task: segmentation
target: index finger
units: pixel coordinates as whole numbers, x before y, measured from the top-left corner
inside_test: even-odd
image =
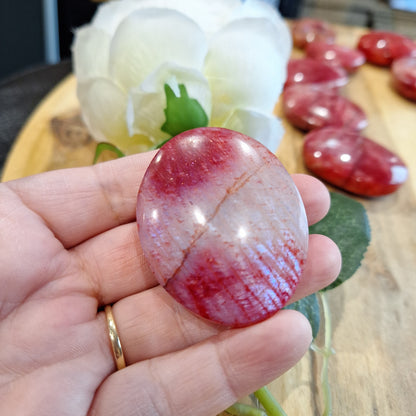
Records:
[[[53,171],[9,182],[5,184],[17,194],[26,206],[39,215],[66,248],[70,248],[92,237],[117,226],[134,220],[138,187],[149,164],[157,152],[147,152],[92,166]]]
[[[74,247],[82,242],[119,225],[134,221],[138,188],[149,164],[157,152],[153,151],[139,154],[88,167],[60,170],[45,173],[6,183],[8,187],[12,189],[30,209],[39,215],[66,248]],[[309,223],[315,222],[324,216],[329,206],[329,198],[327,190],[321,182],[307,175],[292,175],[299,190],[305,206]]]

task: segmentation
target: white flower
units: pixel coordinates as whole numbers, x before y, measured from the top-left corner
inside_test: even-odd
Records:
[[[127,153],[132,153],[147,150],[169,138],[169,134],[161,130],[166,118],[165,113],[166,104],[165,84],[177,94],[183,83],[190,98],[197,100],[208,117],[210,126],[218,126],[236,130],[255,138],[275,153],[283,133],[280,122],[272,113],[286,77],[286,67],[292,45],[289,30],[276,10],[260,0],[248,0],[243,3],[239,0],[119,0],[105,3],[99,7],[91,23],[76,30],[73,48],[74,68],[77,81],[77,92],[84,120],[96,140],[110,142]]]

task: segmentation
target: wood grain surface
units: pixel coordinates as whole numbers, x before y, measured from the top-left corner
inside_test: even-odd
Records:
[[[333,345],[336,353],[331,357],[329,376],[332,389],[334,416],[416,416],[415,392],[416,388],[416,127],[416,104],[406,100],[395,93],[391,88],[389,70],[367,64],[354,75],[342,93],[361,106],[368,116],[369,126],[364,130],[364,134],[400,155],[409,167],[410,178],[399,191],[389,196],[373,199],[356,198],[366,206],[372,230],[372,241],[361,267],[354,277],[328,294],[333,320]],[[91,164],[95,146],[79,116],[79,107],[75,92],[76,84],[73,76],[69,76],[43,101],[26,124],[18,137],[5,166],[2,181],[9,180],[47,170]],[[319,375],[321,364],[320,356],[311,351],[289,372],[271,384],[271,389],[289,416],[321,415]],[[306,172],[301,155],[304,134],[284,121],[286,132],[277,154],[290,172]],[[338,35],[337,43],[354,47],[363,29],[337,26]],[[275,111],[281,117],[280,102]],[[294,51],[294,56],[301,56],[301,51]],[[316,344],[322,344],[322,334]]]

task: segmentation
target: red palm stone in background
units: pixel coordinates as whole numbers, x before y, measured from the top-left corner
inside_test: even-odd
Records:
[[[392,74],[392,79],[393,85],[398,92],[403,96],[409,99],[416,101],[416,57],[404,57],[394,61],[391,68]]]
[[[382,66],[389,66],[396,59],[405,56],[416,56],[416,43],[409,38],[396,33],[384,31],[373,31],[362,36],[359,40],[357,48],[364,53],[368,62]]]
[[[297,20],[292,24],[291,29],[294,46],[302,49],[309,43],[317,40],[322,41],[329,43],[334,43],[336,34],[335,32],[328,23],[318,19],[307,18],[303,18]]]
[[[358,106],[346,98],[328,90],[323,90],[312,85],[304,84],[306,85],[294,85],[285,89],[283,95],[283,110],[286,117],[290,123],[299,128],[306,131],[327,126],[333,126],[344,127],[356,130],[361,130],[367,126],[367,118],[363,110]]]
[[[322,129],[312,131],[306,135],[303,150],[303,156],[307,168],[317,176],[338,187],[355,194],[369,197],[385,195],[394,192],[406,181],[408,172],[405,164],[399,157],[382,146],[358,133],[340,128],[327,127]]]
[[[352,73],[365,63],[366,59],[364,54],[361,51],[344,46],[335,44],[330,44],[320,41],[315,41],[308,44],[306,48],[306,56],[310,58],[316,59],[331,65],[343,67],[347,72]]]
[[[298,192],[290,176],[276,157],[257,141],[234,131],[218,128],[200,128],[187,131],[173,138],[162,147],[149,166],[139,190],[137,206],[137,220],[141,244],[150,267],[158,281],[176,300],[198,315],[226,326],[241,327],[266,319],[283,307],[292,295],[302,273],[307,252],[308,230],[304,208]]]
[[[347,84],[348,82],[348,76],[345,70],[339,67],[332,66],[311,58],[301,58],[299,59],[290,59],[287,68],[287,80],[286,78],[285,88],[292,85],[299,84],[314,84],[322,88],[331,89],[337,89]]]

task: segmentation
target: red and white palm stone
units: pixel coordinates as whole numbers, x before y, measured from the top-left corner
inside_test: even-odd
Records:
[[[349,80],[347,72],[342,67],[335,67],[320,61],[310,58],[299,58],[297,59],[290,59],[287,68],[287,76],[284,88],[286,88],[292,85],[307,84],[313,84],[322,88],[337,90],[341,87],[347,84]]]
[[[350,48],[346,46],[335,44],[330,44],[320,41],[314,41],[316,42],[309,43],[306,48],[306,56],[310,58],[316,59],[334,66],[339,66],[345,69],[349,74],[354,72],[365,63],[366,59],[364,54],[359,50]]]
[[[304,84],[306,85],[294,85],[284,90],[283,97],[283,110],[286,118],[294,126],[306,131],[318,128],[329,126],[343,127],[358,131],[364,129],[368,124],[367,118],[363,110],[357,105],[348,99],[330,90],[322,89],[312,85]]]
[[[150,267],[160,284],[180,303],[199,316],[229,327],[242,327],[264,320],[282,308],[292,296],[302,273],[307,253],[308,231],[306,216],[300,196],[290,176],[276,157],[257,141],[234,131],[218,128],[197,128],[183,133],[171,139],[159,151],[151,163],[144,177],[138,194],[137,219],[140,241]]]
[[[291,30],[293,41],[294,46],[302,49],[309,43],[316,41],[322,41],[328,43],[334,43],[336,35],[335,30],[326,22],[319,19],[307,18],[302,18],[297,20],[292,23]]]
[[[355,194],[370,197],[386,195],[396,191],[408,178],[408,169],[400,157],[374,141],[363,136],[359,133],[341,128],[327,127],[311,131],[305,137],[303,152],[303,158],[308,169],[317,176],[338,187]]]
[[[382,31],[373,31],[361,36],[358,43],[357,48],[364,53],[368,62],[381,66],[390,66],[394,60],[406,56],[416,56],[416,42],[407,37],[394,32]]]
[[[416,57],[404,57],[398,59],[394,61],[391,68],[392,76],[392,80],[393,85],[398,92],[403,96],[411,100],[416,101]]]

